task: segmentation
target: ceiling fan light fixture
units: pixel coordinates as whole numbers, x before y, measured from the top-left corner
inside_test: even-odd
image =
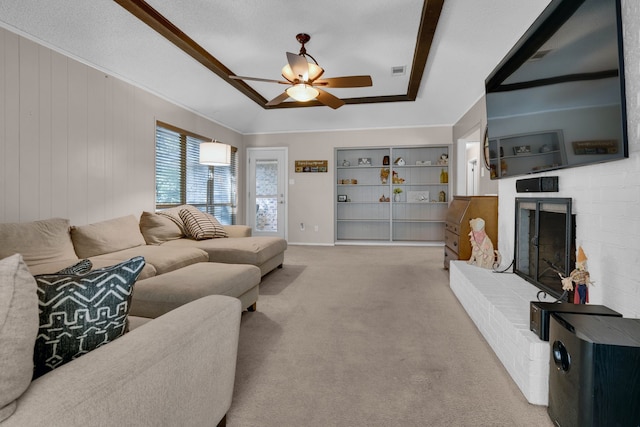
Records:
[[[300,80],[304,82],[313,81],[320,77],[323,74],[324,70],[319,66],[314,63],[308,62],[308,73],[302,77],[295,75],[289,64],[284,66],[281,71],[281,75],[287,80],[292,82],[296,80]]]
[[[313,87],[305,84],[297,84],[285,90],[287,95],[292,98],[298,101],[303,102],[309,101],[316,98],[319,94],[319,91]]]
[[[313,81],[320,77],[323,74],[324,70],[319,66],[313,63],[309,62],[309,80]]]

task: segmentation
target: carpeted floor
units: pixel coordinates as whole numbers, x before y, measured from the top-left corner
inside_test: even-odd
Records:
[[[347,426],[552,426],[544,407],[530,405],[526,400],[460,305],[448,286],[448,272],[443,269],[443,249],[439,247],[290,246],[285,255],[285,265],[262,279],[257,313],[244,312],[242,318],[234,400],[227,418],[228,427]]]

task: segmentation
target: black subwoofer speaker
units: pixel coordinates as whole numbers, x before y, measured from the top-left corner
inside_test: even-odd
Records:
[[[551,347],[550,364],[548,413],[554,423],[562,427],[577,426],[581,427],[596,426],[640,426],[640,343],[640,319],[633,319],[605,316],[558,313],[553,313],[551,317],[549,339]]]
[[[530,330],[535,333],[542,341],[549,341],[549,331],[550,315],[555,312],[562,313],[571,313],[623,317],[621,314],[602,305],[586,304],[560,303],[556,303],[536,301],[530,301]]]

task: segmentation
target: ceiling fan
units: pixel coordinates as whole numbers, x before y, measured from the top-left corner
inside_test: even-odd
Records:
[[[345,105],[344,101],[322,89],[325,88],[348,88],[372,86],[372,78],[367,75],[349,76],[320,79],[324,72],[315,59],[306,51],[305,44],[309,42],[311,36],[305,33],[296,34],[296,39],[302,44],[299,54],[286,52],[288,63],[282,70],[282,77],[287,81],[230,75],[231,79],[267,82],[290,85],[284,92],[268,102],[266,106],[275,106],[290,98],[303,102],[316,99],[321,103],[335,109]],[[308,62],[308,57],[314,62]]]

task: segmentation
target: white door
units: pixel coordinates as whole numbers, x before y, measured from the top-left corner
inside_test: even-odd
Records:
[[[248,186],[247,225],[251,226],[253,236],[274,236],[286,239],[287,235],[287,205],[287,148],[247,148],[247,155]]]

